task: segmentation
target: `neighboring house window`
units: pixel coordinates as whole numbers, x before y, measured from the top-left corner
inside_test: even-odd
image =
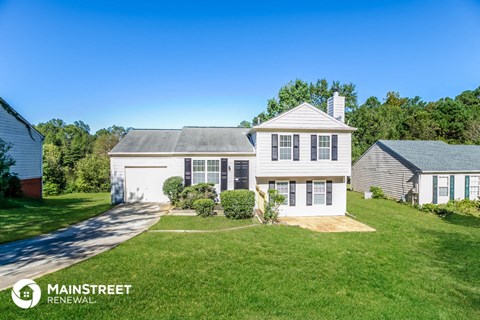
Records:
[[[205,160],[193,160],[193,167],[192,184],[204,183],[205,181]]]
[[[440,176],[442,177],[438,177],[438,195],[441,197],[448,197],[449,195],[449,177],[445,176]]]
[[[280,135],[279,138],[279,144],[280,160],[290,160],[292,157],[292,136],[290,135]]]
[[[285,200],[283,203],[283,205],[288,205],[289,193],[289,185],[288,181],[283,181],[285,182],[276,182],[276,189],[278,193],[284,196],[285,196]]]
[[[470,192],[469,199],[474,200],[476,200],[480,195],[480,176],[470,176]]]
[[[193,173],[192,178],[192,184],[204,183],[205,182],[216,184],[219,184],[220,179],[219,176],[219,160],[193,160],[193,165],[192,169]]]
[[[330,136],[328,135],[319,135],[318,138],[318,145],[319,149],[318,158],[320,160],[328,160],[330,159],[331,149]]]
[[[219,184],[220,180],[219,176],[220,172],[219,160],[207,160],[207,182],[217,184]]]
[[[324,181],[314,181],[313,184],[313,204],[316,205],[325,205],[326,195],[326,182]]]

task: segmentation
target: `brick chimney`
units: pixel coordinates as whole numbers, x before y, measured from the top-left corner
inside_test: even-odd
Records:
[[[334,91],[333,96],[328,99],[327,103],[327,107],[328,115],[329,115],[342,122],[345,122],[345,97],[339,95],[339,93],[338,89],[334,89]]]

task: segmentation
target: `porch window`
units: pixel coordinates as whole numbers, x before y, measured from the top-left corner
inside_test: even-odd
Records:
[[[283,181],[285,182],[276,182],[276,189],[278,193],[284,196],[285,196],[285,200],[283,203],[283,205],[288,205],[289,193],[289,185],[288,181]]]
[[[292,157],[292,136],[290,135],[280,135],[279,138],[279,146],[280,160],[290,160]]]
[[[220,179],[219,175],[220,173],[220,169],[219,160],[193,160],[192,173],[193,171],[192,178],[192,184],[205,183],[205,182],[209,183],[218,184],[220,183]]]
[[[318,156],[319,160],[328,160],[330,159],[331,149],[330,136],[328,135],[319,135],[318,138],[318,145],[319,149]]]
[[[448,176],[444,176],[442,177],[438,177],[438,193],[440,197],[448,197],[449,195],[449,178]]]
[[[470,176],[470,192],[469,199],[473,200],[477,200],[480,195],[480,176]]]
[[[325,205],[326,195],[326,182],[324,181],[314,181],[313,184],[313,204],[316,205]]]

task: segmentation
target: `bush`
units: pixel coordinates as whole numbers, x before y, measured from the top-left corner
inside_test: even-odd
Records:
[[[194,200],[193,207],[198,215],[204,217],[212,216],[214,212],[215,202],[211,199],[200,199],[195,201]]]
[[[372,198],[375,199],[387,199],[387,198],[382,189],[382,188],[375,186],[371,186],[370,188],[370,192],[372,192]]]
[[[110,187],[110,161],[108,157],[104,156],[97,156],[90,154],[79,160],[76,165],[76,173],[77,177],[75,181],[75,190],[81,192],[102,192],[109,191]]]
[[[224,213],[227,218],[234,219],[245,219],[253,217],[253,211],[255,204],[255,195],[253,191],[247,190],[228,190],[224,191],[220,194],[221,204],[224,210]]]
[[[55,183],[49,182],[45,182],[43,185],[43,194],[47,196],[56,195],[60,194],[62,191],[59,185]]]
[[[216,200],[217,196],[214,186],[214,184],[210,183],[201,183],[191,186],[185,187],[180,194],[179,206],[183,209],[193,209],[193,204],[196,200],[203,199],[210,199],[214,201]]]
[[[19,198],[22,196],[21,183],[20,179],[15,175],[10,175],[7,182],[7,186],[5,192],[5,196],[9,198]]]
[[[436,214],[442,217],[446,217],[450,214],[455,214],[472,215],[476,216],[480,215],[480,201],[470,200],[464,199],[466,200],[457,200],[451,201],[446,204],[426,204],[422,205],[421,210],[425,212],[428,212]]]
[[[184,188],[183,182],[183,178],[179,176],[173,176],[165,180],[164,184],[162,189],[164,194],[165,195],[169,198],[170,202],[173,206],[178,204],[180,195]]]
[[[265,210],[264,217],[266,221],[272,223],[278,221],[279,207],[284,203],[285,199],[285,195],[279,194],[277,190],[273,189],[269,189],[268,192],[269,196],[269,200],[266,205]]]

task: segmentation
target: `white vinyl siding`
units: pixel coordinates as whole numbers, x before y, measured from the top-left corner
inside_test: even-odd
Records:
[[[279,181],[277,182],[276,183],[276,189],[278,193],[284,196],[285,196],[285,200],[283,203],[283,205],[288,205],[289,203],[289,182],[287,181]]]
[[[313,181],[313,205],[325,205],[326,203],[326,181]]]
[[[330,160],[331,148],[331,143],[330,136],[328,135],[319,135],[318,138],[318,159],[321,160]]]
[[[292,158],[292,136],[290,135],[280,135],[279,138],[279,155],[280,153],[279,159],[282,160],[291,160]]]
[[[470,176],[469,199],[474,200],[478,199],[478,198],[480,195],[480,176]]]

